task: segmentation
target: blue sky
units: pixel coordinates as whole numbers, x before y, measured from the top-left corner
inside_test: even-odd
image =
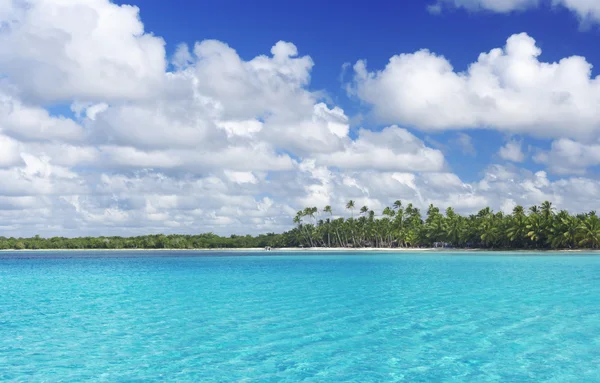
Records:
[[[353,64],[360,59],[365,59],[371,68],[382,69],[393,55],[427,49],[447,58],[457,71],[463,71],[483,52],[503,45],[509,35],[525,32],[534,38],[542,50],[541,61],[553,62],[569,56],[582,55],[591,63],[600,63],[600,53],[597,48],[600,31],[596,26],[582,26],[579,18],[568,9],[549,6],[498,14],[490,11],[475,12],[462,9],[450,9],[435,15],[425,6],[435,3],[417,0],[396,2],[375,1],[359,6],[349,6],[345,1],[315,1],[293,2],[231,0],[208,2],[138,0],[121,2],[138,6],[147,31],[163,37],[167,42],[167,52],[173,53],[178,42],[186,42],[192,46],[196,40],[217,39],[228,43],[245,59],[250,59],[260,52],[265,52],[278,40],[294,42],[301,55],[310,55],[316,64],[311,73],[311,90],[325,90],[334,102],[342,107],[349,116],[368,114],[368,110],[347,93],[341,79],[350,80],[351,69],[342,70],[343,63]],[[507,136],[491,130],[469,132],[477,153],[475,157],[465,156],[460,148],[446,149],[446,156],[452,169],[466,181],[479,179],[482,171],[496,158],[499,145]],[[425,134],[416,130],[415,134],[422,138],[428,137],[445,144],[456,138],[454,132],[435,134]],[[547,150],[550,142],[546,140],[537,140],[521,135],[525,147],[530,144]],[[355,121],[352,126],[367,126],[371,129],[381,129],[384,125],[368,119]],[[529,169],[540,170],[544,167],[529,160],[524,163]],[[598,75],[599,65],[593,69],[592,76]]]
[[[384,66],[392,55],[402,52],[411,52],[424,48],[442,54],[451,60],[457,70],[464,70],[480,53],[504,44],[508,36],[525,31],[534,37],[543,50],[542,61],[553,61],[572,55],[581,55],[596,63],[599,55],[595,47],[600,36],[597,26],[582,30],[578,18],[567,9],[546,7],[509,13],[473,12],[452,9],[440,14],[433,14],[426,9],[427,1],[409,1],[401,2],[371,1],[368,5],[352,7],[341,1],[307,1],[294,3],[258,0],[252,2],[228,0],[208,2],[137,0],[118,3],[137,5],[147,31],[166,38],[169,53],[174,51],[176,43],[185,42],[192,44],[197,40],[218,39],[236,48],[241,57],[249,60],[259,52],[267,51],[277,40],[292,41],[302,54],[308,54],[317,62],[312,74],[314,88],[324,88],[343,99],[337,81],[343,63],[353,63],[360,59],[366,59],[376,68]]]
[[[347,215],[344,205],[350,198],[379,212],[399,198],[425,210],[430,203],[468,214],[486,206],[509,213],[516,204],[528,206],[552,199],[556,207],[577,211],[600,210],[600,107],[599,52],[600,2],[567,0],[441,0],[390,2],[376,1],[349,7],[347,2],[88,0],[29,0],[7,2],[0,14],[0,56],[0,191],[0,235],[58,235],[141,234],[156,232],[243,234],[289,229],[296,211],[304,207],[332,205],[336,215]]]

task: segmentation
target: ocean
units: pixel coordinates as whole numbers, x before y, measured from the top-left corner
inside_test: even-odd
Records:
[[[600,256],[582,253],[385,253],[173,252],[114,252],[0,252],[0,382],[433,382],[600,382]]]

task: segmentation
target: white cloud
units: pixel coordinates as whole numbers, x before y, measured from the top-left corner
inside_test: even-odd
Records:
[[[140,105],[134,105],[130,104],[111,107],[102,112],[95,115],[95,120],[88,123],[90,130],[94,132],[96,140],[100,143],[104,142],[112,144],[127,145],[150,149],[160,149],[181,147],[186,148],[195,148],[199,146],[218,148],[225,144],[226,133],[216,127],[203,109],[203,105],[193,100],[181,100],[183,101],[167,102],[162,101]]]
[[[275,153],[272,147],[264,143],[258,142],[249,146],[232,146],[223,148],[218,151],[182,150],[153,150],[147,151],[128,146],[101,146],[100,150],[104,157],[104,165],[113,165],[118,168],[133,169],[137,168],[146,169],[155,169],[164,171],[170,169],[177,169],[196,174],[225,168],[240,171],[256,170],[263,171],[272,171],[291,170],[294,166],[294,162],[288,155]]]
[[[424,213],[430,203],[444,209],[450,205],[463,214],[472,214],[487,206],[496,211],[510,212],[517,203],[526,207],[540,204],[546,200],[551,200],[558,209],[568,209],[573,212],[581,212],[600,208],[600,200],[595,193],[600,189],[600,181],[578,177],[569,177],[551,181],[545,172],[541,171],[535,173],[510,166],[492,165],[486,169],[483,176],[479,181],[468,184],[452,173],[426,173],[422,174],[385,172],[369,170],[349,173],[330,172],[325,176],[326,182],[320,181],[327,189],[327,194],[318,194],[307,202],[303,197],[300,201],[307,205],[314,205],[322,207],[325,203],[331,204],[336,215],[349,215],[344,206],[348,199],[356,199],[358,207],[365,204],[380,214],[383,208],[390,205],[398,199],[415,204]],[[302,182],[305,186],[308,181],[302,178]]]
[[[237,121],[233,121],[219,121],[216,126],[224,130],[225,130],[228,137],[240,136],[249,138],[263,129],[263,124],[259,121],[255,120]]]
[[[477,152],[473,143],[472,137],[465,133],[459,132],[461,133],[457,133],[456,138],[452,139],[451,143],[459,147],[463,154],[472,156],[476,156]]]
[[[508,161],[517,162],[523,162],[526,158],[524,153],[522,151],[522,141],[510,140],[505,145],[501,147],[498,153],[501,158]]]
[[[49,158],[44,156],[40,157],[33,155],[24,153],[21,155],[24,165],[8,169],[0,170],[0,179],[2,179],[2,183],[0,183],[0,196],[33,196],[50,195],[55,196],[87,193],[89,186],[85,184],[84,179],[68,168],[51,164]]]
[[[106,0],[68,1],[56,0],[8,0],[3,2],[0,22],[4,25],[0,32],[0,72],[8,76],[10,80],[19,90],[23,98],[47,101],[134,99],[145,98],[154,94],[164,78],[166,65],[164,43],[162,39],[144,32],[143,23],[139,20],[137,7],[126,5],[119,6]]]
[[[18,165],[22,163],[22,159],[20,156],[19,143],[11,138],[1,135],[0,136],[0,168],[9,168]]]
[[[433,5],[441,9],[444,6],[452,6],[458,8],[463,8],[472,11],[477,11],[484,10],[503,13],[519,10],[523,10],[532,7],[539,6],[540,0],[439,0]]]
[[[553,0],[553,4],[557,5],[561,5],[576,13],[579,18],[584,22],[600,22],[600,2],[593,0]]]
[[[328,153],[334,150],[341,150],[344,146],[344,138],[347,138],[349,131],[349,123],[347,118],[342,109],[336,107],[329,109],[325,103],[318,103],[313,106],[312,114],[308,114],[302,118],[282,119],[278,117],[269,118],[264,126],[264,130],[261,131],[261,138],[272,142],[276,145],[299,155],[304,155],[308,153]]]
[[[48,111],[40,107],[27,105],[14,97],[4,92],[0,89],[0,129],[4,134],[12,136],[18,139],[29,141],[50,140],[58,140],[74,142],[78,142],[82,140],[84,135],[83,129],[74,121],[68,118],[62,117],[51,116]]]
[[[590,22],[600,22],[600,2],[593,0],[438,0],[427,8],[432,12],[441,12],[444,6],[449,6],[457,8],[463,8],[472,11],[488,11],[502,13],[507,13],[515,11],[520,11],[532,8],[536,8],[542,5],[558,7],[563,7],[574,13],[583,23]]]
[[[347,140],[346,147],[342,150],[329,153],[324,155],[318,154],[316,156],[318,163],[343,169],[370,169],[425,172],[430,171],[441,171],[445,164],[443,154],[438,150],[427,147],[423,142],[405,129],[392,126],[383,129],[380,133],[364,129],[359,130],[357,140]]]
[[[249,183],[251,184],[255,184],[259,181],[257,179],[252,172],[238,172],[226,170],[224,172],[227,178],[232,182],[240,184],[245,184]]]
[[[569,58],[555,64],[539,63],[533,40],[524,34],[511,37],[506,48],[482,55],[467,73],[455,73],[447,61],[426,51],[394,58],[386,70],[373,74],[359,62],[353,90],[366,101],[373,103],[380,117],[402,123],[375,130],[350,127],[359,121],[309,88],[313,61],[290,42],[276,42],[268,53],[247,60],[222,41],[208,40],[177,47],[168,73],[163,40],[145,32],[136,7],[114,5],[106,0],[30,0],[0,2],[0,21],[9,27],[0,29],[0,180],[0,225],[5,235],[145,234],[155,232],[180,232],[255,233],[288,229],[299,207],[332,205],[336,215],[350,215],[344,206],[349,198],[378,212],[399,198],[426,210],[428,203],[456,207],[461,213],[472,213],[489,204],[495,209],[506,209],[518,202],[527,205],[548,199],[577,211],[582,206],[597,207],[597,180],[566,177],[552,182],[544,172],[534,173],[508,166],[490,166],[479,181],[467,182],[449,171],[443,154],[406,129],[409,124],[425,130],[486,127],[564,138],[597,133],[597,83],[589,77],[590,67],[583,58]],[[581,171],[574,164],[596,164],[593,143],[583,148],[558,139],[550,151],[537,153],[553,172],[561,161],[571,172]],[[467,154],[475,154],[475,143],[466,132],[457,132],[443,147],[455,146]],[[70,106],[74,117],[60,117],[46,109],[46,105]]]
[[[516,203],[513,199],[509,198],[503,201],[501,206],[500,209],[504,214],[511,214],[513,210],[517,205]]]
[[[600,134],[600,113],[596,106],[600,101],[600,80],[591,77],[591,66],[583,57],[572,56],[553,63],[542,62],[537,59],[541,51],[535,44],[535,40],[524,33],[509,37],[503,49],[497,48],[483,54],[464,72],[456,72],[447,59],[425,50],[410,54],[400,54],[391,58],[384,70],[369,73],[364,60],[354,65],[355,77],[350,90],[360,98],[373,106],[376,116],[383,122],[398,123],[429,131],[469,128],[492,128],[512,133],[525,133],[540,137],[590,137]]]
[[[214,105],[222,111],[222,120],[244,120],[271,115],[290,117],[312,110],[314,101],[310,93],[302,89],[309,83],[313,62],[309,56],[297,57],[297,49],[293,44],[280,41],[271,49],[272,57],[261,55],[249,61],[243,61],[234,49],[220,41],[206,40],[195,45],[192,64],[183,71],[175,74],[175,79],[192,83],[194,92],[217,101]]]
[[[550,151],[541,151],[534,156],[534,161],[548,165],[550,172],[561,174],[584,174],[587,167],[600,165],[600,144],[594,143],[583,144],[569,139],[559,139],[552,142]]]

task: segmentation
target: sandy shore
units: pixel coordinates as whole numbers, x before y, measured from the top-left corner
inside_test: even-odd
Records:
[[[6,249],[1,249],[0,252],[63,252],[86,251],[98,251],[103,252],[120,251],[118,252],[127,251],[135,252],[146,251],[155,251],[159,252],[164,251],[176,251],[219,252],[269,252],[263,248],[209,248],[187,249],[172,249],[168,248],[160,249],[148,249],[141,248],[137,249],[26,249],[22,250]],[[368,252],[375,251],[379,252],[384,251],[398,252],[417,251],[447,251],[451,249],[431,248],[325,248],[321,247],[317,248],[299,248],[272,248],[271,252]]]
[[[600,250],[587,249],[543,250],[536,250],[532,249],[524,250],[511,250],[502,249],[496,250],[492,249],[428,248],[329,248],[325,247],[311,248],[299,248],[273,248],[269,252],[263,248],[216,248],[208,249],[204,248],[196,249],[27,249],[23,250],[5,249],[1,249],[0,252],[163,252],[167,251],[172,252],[187,252],[191,251],[196,252],[259,252],[263,253],[282,252],[385,252],[400,253],[405,252],[522,252],[526,253],[533,252],[539,253],[540,252],[548,253],[557,252],[600,252]]]

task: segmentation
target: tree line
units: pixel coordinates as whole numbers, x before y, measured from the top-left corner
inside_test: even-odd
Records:
[[[515,206],[510,215],[493,211],[488,207],[481,210],[476,214],[462,216],[449,206],[443,214],[437,206],[429,205],[424,218],[419,209],[410,203],[405,206],[399,199],[390,207],[386,207],[379,216],[365,205],[356,211],[356,201],[350,200],[345,207],[350,213],[350,218],[335,218],[331,206],[326,206],[320,211],[315,207],[308,207],[298,212],[294,219],[296,236],[301,246],[316,247],[442,247],[500,249],[598,249],[600,245],[600,219],[595,211],[572,215],[567,210],[556,211],[551,202],[546,201],[538,206],[532,206],[526,211],[523,206]]]
[[[351,248],[374,247],[386,248],[401,247],[438,247],[502,249],[600,249],[600,219],[595,211],[573,215],[565,210],[556,211],[551,202],[545,201],[539,206],[533,206],[526,210],[521,206],[516,206],[510,214],[492,211],[489,207],[467,216],[462,216],[449,207],[443,212],[431,204],[423,216],[418,208],[410,203],[405,206],[399,199],[391,207],[387,207],[378,215],[366,206],[357,209],[355,201],[351,200],[345,205],[350,218],[336,217],[330,205],[320,210],[315,207],[308,207],[298,212],[293,220],[295,228],[282,233],[271,233],[254,236],[231,235],[227,237],[209,233],[194,235],[160,234],[130,237],[86,237],[70,238],[60,237],[44,238],[37,236],[30,238],[0,237],[0,249],[197,249],[316,247],[338,247]]]
[[[162,234],[128,237],[111,236],[67,238],[61,237],[43,238],[39,236],[28,238],[0,237],[0,249],[7,250],[70,249],[180,249],[213,249],[278,247],[298,246],[295,237],[292,233],[285,233],[279,234],[271,233],[254,236],[247,235],[245,236],[233,235],[225,237],[210,233],[195,235],[166,235]]]

